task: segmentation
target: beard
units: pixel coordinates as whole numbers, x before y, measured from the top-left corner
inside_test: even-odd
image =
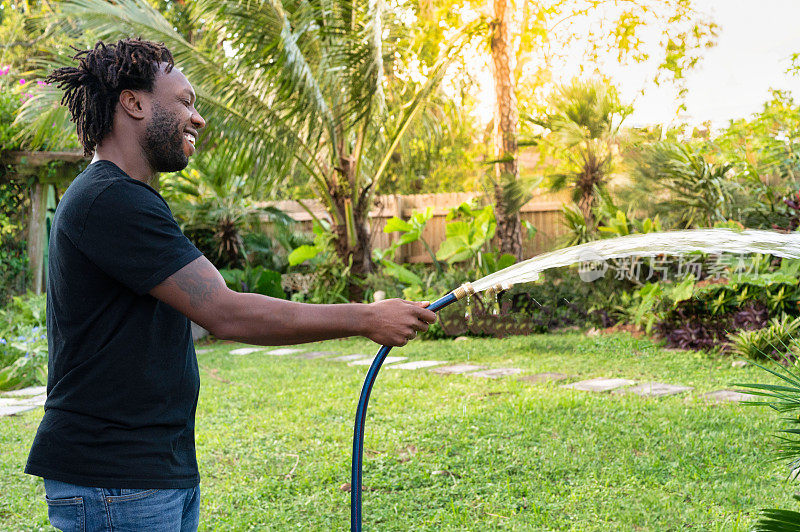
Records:
[[[173,172],[183,170],[188,164],[188,158],[184,152],[183,146],[184,140],[184,132],[179,120],[175,115],[171,114],[154,101],[152,118],[146,127],[145,136],[142,143],[144,154],[154,172]]]

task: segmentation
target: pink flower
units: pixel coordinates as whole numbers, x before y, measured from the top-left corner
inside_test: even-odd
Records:
[[[38,80],[37,83],[38,86],[43,86],[47,84],[43,81]]]
[[[0,68],[0,75],[4,75],[8,73],[10,70],[10,65],[3,66],[5,67]]]
[[[27,81],[23,78],[21,78],[19,83],[22,85],[24,85],[26,82]]]

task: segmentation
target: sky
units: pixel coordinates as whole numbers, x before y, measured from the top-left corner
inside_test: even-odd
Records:
[[[786,73],[792,53],[800,53],[800,0],[693,0],[699,10],[709,14],[720,27],[716,46],[704,51],[702,61],[687,76],[686,111],[678,115],[678,89],[669,83],[660,87],[652,83],[656,65],[653,61],[621,67],[610,63],[604,64],[602,69],[620,90],[624,102],[633,104],[634,112],[625,122],[629,126],[671,123],[697,125],[710,121],[713,128],[723,128],[732,119],[747,117],[759,111],[769,98],[769,88],[789,89],[800,100],[800,77]],[[494,91],[491,68],[484,58],[476,67],[475,77],[479,80],[480,94],[475,116],[483,125],[491,120],[494,107]],[[554,71],[554,78],[567,80],[579,74],[580,55],[562,69]]]
[[[770,88],[789,89],[800,100],[800,77],[784,73],[790,64],[791,53],[800,52],[800,0],[694,0],[697,7],[711,14],[716,23],[721,27],[716,46],[706,51],[700,65],[687,76],[687,112],[679,118],[694,125],[710,119],[715,126],[724,126],[729,119],[745,117],[759,111],[768,98]],[[634,113],[629,119],[629,125],[667,123],[675,119],[675,90],[648,86],[644,94],[637,97],[636,91],[642,89],[642,79],[646,74],[634,68],[612,74],[614,79],[628,100],[636,96]]]

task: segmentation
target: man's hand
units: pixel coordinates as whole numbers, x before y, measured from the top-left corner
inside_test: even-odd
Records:
[[[417,333],[428,329],[430,323],[434,323],[436,319],[436,314],[425,308],[428,304],[427,302],[411,302],[399,299],[389,299],[368,305],[370,318],[365,328],[363,335],[381,345],[396,346],[403,346],[410,340],[416,337]]]

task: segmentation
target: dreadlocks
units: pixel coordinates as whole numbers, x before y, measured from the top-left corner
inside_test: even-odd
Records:
[[[167,63],[166,72],[170,71],[174,65],[172,55],[163,43],[156,43],[139,39],[123,39],[114,44],[106,44],[99,40],[92,50],[80,50],[71,58],[79,61],[79,67],[60,67],[47,77],[47,81],[55,83],[65,91],[60,104],[67,106],[77,127],[77,132],[86,155],[91,155],[96,147],[111,130],[117,101],[122,90],[137,90],[152,91],[159,63]]]

